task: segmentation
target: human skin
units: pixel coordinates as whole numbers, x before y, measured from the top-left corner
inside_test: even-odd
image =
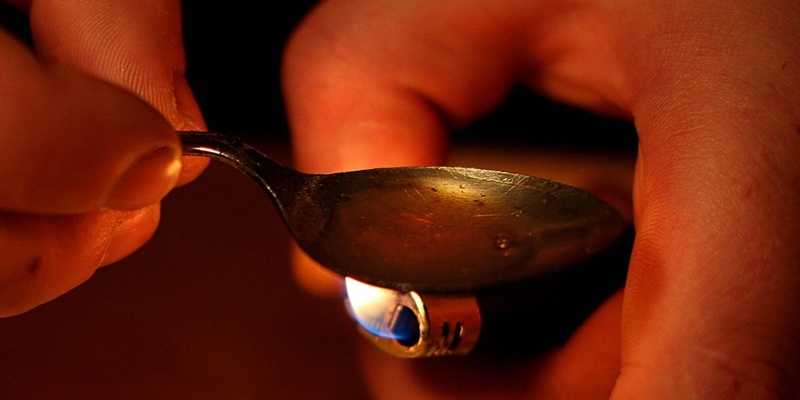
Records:
[[[603,305],[564,346],[543,357],[509,365],[466,359],[415,363],[364,350],[365,378],[377,398],[438,398],[635,399],[783,399],[800,397],[800,245],[800,156],[800,30],[800,3],[793,1],[551,1],[539,0],[495,2],[330,0],[320,3],[294,34],[286,51],[284,85],[298,168],[311,172],[329,172],[381,166],[441,164],[446,160],[448,133],[466,125],[496,106],[512,86],[522,83],[558,101],[632,120],[640,137],[632,198],[636,238],[626,288]],[[312,262],[298,255],[298,276],[315,291],[324,292],[326,282],[307,277]],[[502,385],[492,386],[489,371],[504,370]],[[435,379],[422,379],[423,371]]]
[[[0,317],[19,314],[54,298],[88,279],[97,268],[115,262],[139,248],[153,233],[159,221],[159,201],[175,186],[188,182],[198,174],[207,162],[198,158],[182,160],[176,129],[203,129],[204,123],[183,74],[185,70],[179,0],[101,0],[89,2],[73,0],[14,0],[9,3],[29,14],[33,48],[0,30],[0,145],[4,150],[0,166],[0,255]]]

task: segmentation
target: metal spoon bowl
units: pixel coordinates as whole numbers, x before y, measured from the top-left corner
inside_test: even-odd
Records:
[[[184,155],[209,157],[232,165],[252,179],[267,193],[300,247],[319,263],[338,274],[383,287],[424,292],[452,292],[465,291],[542,276],[585,260],[609,246],[622,234],[625,225],[621,216],[611,206],[582,190],[546,179],[499,171],[445,166],[383,168],[328,174],[306,174],[278,163],[231,135],[203,132],[180,132]]]

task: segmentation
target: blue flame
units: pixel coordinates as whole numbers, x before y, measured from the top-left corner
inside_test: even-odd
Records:
[[[392,340],[406,346],[412,346],[420,340],[420,323],[419,318],[412,308],[404,305],[400,301],[408,294],[389,289],[372,286],[348,278],[346,283],[349,309],[356,322],[367,331],[376,336]]]

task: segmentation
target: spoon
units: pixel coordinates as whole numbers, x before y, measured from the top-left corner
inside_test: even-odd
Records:
[[[611,206],[582,190],[546,179],[505,172],[471,168],[437,166],[381,168],[328,174],[306,174],[278,163],[233,135],[207,132],[180,132],[184,155],[209,157],[231,165],[255,181],[269,197],[295,240],[304,251],[323,266],[341,275],[382,287],[423,292],[461,292],[544,276],[588,259],[616,241],[626,228],[622,218]]]

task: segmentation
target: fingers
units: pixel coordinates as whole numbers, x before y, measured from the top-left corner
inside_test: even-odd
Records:
[[[202,127],[202,118],[184,76],[185,70],[185,59],[183,48],[180,2],[175,0],[151,1],[145,2],[125,0],[105,0],[90,3],[79,1],[30,0],[30,20],[38,58],[45,64],[67,65],[80,71],[128,90],[144,100],[163,115],[177,129],[197,129]]]
[[[112,263],[130,254],[152,236],[159,219],[159,207],[153,206],[134,211],[112,211],[72,216],[48,217],[6,213],[0,213],[0,252],[5,255],[0,263],[0,316],[5,317],[19,314],[59,296],[88,279],[98,267]]]
[[[300,168],[321,172],[368,167],[417,164],[438,164],[444,160],[445,136],[449,128],[462,125],[496,104],[514,81],[509,75],[513,54],[485,57],[482,51],[506,39],[506,34],[487,37],[473,51],[453,52],[442,56],[442,47],[464,48],[463,43],[478,37],[478,29],[467,24],[461,28],[472,37],[440,34],[458,24],[458,17],[446,14],[449,9],[426,3],[376,3],[365,1],[329,1],[321,4],[295,33],[288,46],[284,68],[284,83],[288,111],[296,146],[296,160]],[[420,37],[441,38],[443,42],[417,39]],[[401,48],[392,46],[402,42]]]
[[[31,26],[39,60],[47,64],[65,65],[127,90],[143,100],[161,114],[175,130],[205,130],[204,121],[185,77],[185,57],[183,47],[180,0],[164,0],[143,2],[128,0],[105,0],[97,2],[38,0],[19,0],[29,6]],[[183,184],[197,176],[207,163],[206,158],[185,158],[179,183]]]
[[[181,37],[180,2],[171,0],[146,2],[114,0],[87,3],[79,1],[14,1],[14,5],[29,12],[34,49],[29,48],[0,32],[0,80],[0,133],[0,146],[8,150],[0,162],[0,179],[5,183],[0,190],[0,251],[8,255],[0,267],[0,315],[19,313],[51,299],[88,278],[97,267],[119,260],[143,244],[153,234],[159,218],[158,203],[170,189],[195,177],[207,161],[195,157],[182,160],[176,129],[202,129],[202,119],[183,75],[185,69]]]
[[[800,16],[798,5],[752,9],[748,3],[724,4],[725,12],[699,4],[690,10],[670,10],[669,20],[658,17],[666,13],[647,10],[633,17],[642,22],[638,29],[656,28],[657,34],[631,31],[630,36],[651,36],[646,48],[637,48],[636,94],[633,109],[641,139],[636,182],[635,210],[637,240],[626,292],[623,325],[622,373],[613,399],[707,398],[711,399],[796,397],[799,347],[794,338],[799,336],[800,273],[797,269],[798,247],[793,245],[800,236],[796,221],[800,216],[799,163],[795,153],[799,145],[800,110],[795,100],[800,94],[798,71],[786,72],[785,63],[796,63],[800,40],[793,26]],[[696,32],[699,17],[707,30]],[[725,32],[737,32],[735,41]]]
[[[5,36],[0,41],[6,55],[0,63],[0,76],[15,77],[0,88],[0,105],[6,113],[0,124],[3,133],[0,137],[0,146],[11,150],[0,161],[0,179],[7,183],[0,190],[0,208],[17,212],[51,214],[71,214],[95,211],[102,207],[134,209],[157,203],[174,185],[180,171],[180,150],[173,130],[158,114],[138,99],[120,89],[61,67],[43,68],[22,46]]]
[[[368,166],[442,162],[445,133],[473,121],[498,104],[512,86],[526,83],[560,99],[598,111],[613,111],[628,115],[623,109],[628,100],[611,29],[602,23],[613,24],[615,9],[603,2],[583,2],[579,5],[565,6],[562,2],[546,1],[472,2],[467,5],[456,1],[425,2],[421,1],[376,3],[362,0],[330,0],[321,3],[295,32],[287,48],[284,67],[284,88],[299,166],[324,172]]]
[[[148,108],[140,99],[155,107],[176,127],[199,123],[199,113],[182,75],[183,67],[179,5],[174,2],[154,2],[130,12],[133,5],[122,1],[112,1],[107,4],[41,1],[29,3],[31,26],[37,53],[35,58],[28,49],[6,36],[1,40],[6,54],[0,66],[5,77],[12,77],[3,88],[3,109],[9,112],[3,123],[3,146],[20,150],[4,158],[4,172],[19,183],[6,188],[6,194],[0,194],[0,207],[22,212],[65,213],[84,212],[102,207],[132,209],[156,203],[174,185],[181,168],[177,138],[163,118]],[[197,173],[197,167],[190,168],[183,174],[188,178]]]

